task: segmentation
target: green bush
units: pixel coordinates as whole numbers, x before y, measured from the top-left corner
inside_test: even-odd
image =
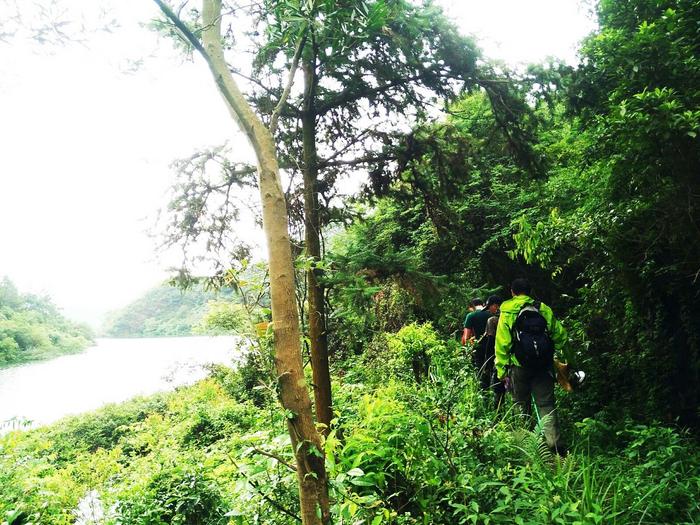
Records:
[[[259,353],[252,350],[247,350],[242,360],[235,368],[218,365],[209,366],[209,374],[232,398],[242,402],[251,401],[256,407],[264,407],[274,401],[270,385],[272,375],[269,369],[269,363],[262,359]]]
[[[332,487],[339,497],[335,512],[342,524],[364,519],[377,523],[518,523],[529,524],[562,523],[694,523],[700,516],[697,499],[692,496],[700,483],[700,452],[695,442],[668,427],[639,426],[630,422],[615,426],[589,419],[576,426],[572,434],[573,453],[563,461],[553,456],[538,432],[524,429],[512,409],[497,417],[489,407],[488,398],[480,391],[467,357],[455,341],[441,342],[429,326],[412,325],[382,338],[392,341],[385,354],[384,384],[376,381],[377,372],[366,365],[375,361],[360,361],[346,375],[354,384],[342,384],[343,392],[360,394],[335,397],[358,406],[342,412],[344,447],[332,435],[329,442],[336,456],[332,466]],[[409,368],[414,354],[430,354],[429,372],[421,383],[414,382]],[[375,390],[362,389],[363,374],[368,377]]]
[[[162,466],[147,479],[132,487],[130,491],[119,494],[116,507],[116,521],[122,525],[224,525],[228,523],[227,513],[228,507],[220,486],[200,465],[185,464],[174,466]]]
[[[407,379],[412,378],[419,383],[427,377],[432,358],[445,354],[450,343],[446,343],[438,337],[431,324],[422,324],[413,323],[403,327],[395,333],[380,332],[369,342],[363,355],[356,359],[348,361],[350,377],[354,377],[361,382],[368,381],[372,384],[378,384],[383,382],[389,377]],[[455,349],[450,345],[450,352]]]
[[[256,417],[260,410],[250,403],[231,403],[220,407],[214,407],[203,405],[199,406],[194,413],[187,418],[181,441],[185,445],[201,448],[209,446],[228,437],[240,435],[249,431],[257,421]]]
[[[165,397],[161,395],[155,395],[147,398],[136,398],[120,404],[110,404],[92,413],[67,418],[46,429],[38,431],[52,442],[51,450],[59,462],[66,461],[71,461],[79,454],[85,452],[94,452],[100,449],[112,449],[121,439],[132,431],[131,425],[138,422],[155,413],[163,413],[166,409]]]

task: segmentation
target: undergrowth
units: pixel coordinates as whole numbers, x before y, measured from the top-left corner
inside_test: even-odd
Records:
[[[592,419],[569,423],[571,452],[565,460],[551,455],[535,427],[522,423],[511,408],[495,414],[489,397],[480,392],[467,356],[457,343],[440,339],[430,325],[410,325],[393,334],[378,334],[363,357],[337,364],[334,380],[335,425],[325,444],[335,524],[343,525],[368,524],[604,524],[700,523],[700,453],[695,442],[676,428],[628,423],[614,425]],[[199,524],[288,524],[297,522],[296,476],[283,416],[273,400],[250,388],[247,400],[239,382],[249,381],[252,373],[216,368],[207,380],[172,393],[137,399],[29,432],[15,431],[0,438],[0,515],[5,525],[48,524],[95,523],[130,525]],[[92,498],[91,512],[75,510]]]

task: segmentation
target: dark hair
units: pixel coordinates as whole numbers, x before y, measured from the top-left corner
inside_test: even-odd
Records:
[[[530,295],[531,291],[531,286],[528,280],[523,278],[518,278],[513,281],[511,285],[511,291],[516,295]]]
[[[502,304],[502,300],[500,296],[496,295],[492,295],[488,297],[485,307],[487,308],[492,305],[498,305]]]
[[[483,305],[483,301],[479,298],[473,298],[470,303],[473,307],[479,306]]]

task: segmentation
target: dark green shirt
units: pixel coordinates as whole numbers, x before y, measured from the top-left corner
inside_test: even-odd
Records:
[[[488,319],[493,315],[487,308],[470,313],[465,320],[465,328],[469,328],[473,331],[474,335],[477,340],[481,338],[485,332]]]

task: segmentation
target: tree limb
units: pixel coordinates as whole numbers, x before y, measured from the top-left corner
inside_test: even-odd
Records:
[[[261,455],[274,459],[291,470],[296,471],[297,470],[295,466],[289,463],[278,455],[265,451],[256,447],[253,447],[252,450]]]
[[[355,90],[355,86],[349,86],[332,98],[321,105],[317,111],[317,114],[322,115],[334,108],[348,104],[365,98],[369,98],[375,95],[383,93],[403,84],[412,82],[423,79],[427,76],[428,70],[416,75],[397,79],[382,85],[364,90]]]
[[[350,166],[350,167],[379,161],[396,160],[396,156],[391,154],[382,155],[383,154],[370,155],[353,159],[349,159],[345,160],[341,159],[337,160],[319,161],[319,168],[325,168],[343,166]]]
[[[240,77],[256,85],[265,91],[265,92],[272,97],[275,97],[276,95],[272,88],[265,85],[259,80],[253,77],[247,75],[235,69],[230,69],[231,73]],[[284,105],[289,112],[292,116],[296,117],[300,114],[300,110],[295,106],[287,101]],[[282,112],[280,109],[280,115]],[[285,115],[289,115],[286,112]]]
[[[231,77],[225,78],[221,71],[229,71],[223,55],[223,51],[220,40],[221,5],[219,1],[213,3],[205,1],[203,11],[204,27],[201,41],[173,11],[163,0],[154,0],[160,9],[182,34],[185,38],[200,54],[205,60],[213,75],[220,92],[226,101],[231,115],[239,126],[247,135],[257,153],[259,148],[258,137],[253,122],[258,120],[247,105],[239,87]],[[205,43],[210,49],[205,49]]]
[[[175,26],[182,34],[183,37],[201,54],[206,58],[208,56],[199,39],[192,32],[172,10],[166,3],[161,0],[154,0],[154,1],[165,15]]]
[[[297,70],[302,51],[303,51],[306,40],[306,29],[304,29],[303,33],[297,45],[290,68],[287,83],[279,100],[279,101],[272,114],[269,127],[270,132],[273,136],[277,128],[279,117],[287,100],[294,82],[294,78]]]

